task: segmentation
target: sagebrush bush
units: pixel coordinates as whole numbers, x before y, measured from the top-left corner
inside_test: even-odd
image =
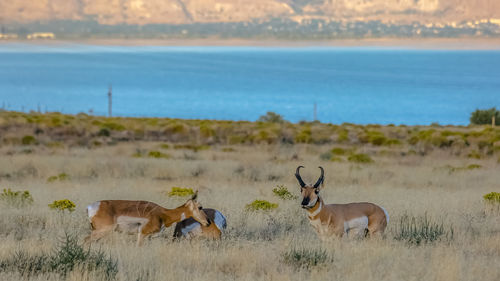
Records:
[[[346,154],[347,153],[346,149],[340,148],[341,147],[337,147],[332,149],[331,148],[330,153],[333,155],[338,156],[342,156]]]
[[[28,136],[24,136],[21,140],[22,144],[25,145],[32,145],[36,144],[37,141],[35,137],[30,135],[26,135]]]
[[[199,151],[200,150],[205,150],[210,149],[210,146],[206,145],[185,144],[184,144],[178,144],[173,146],[174,149],[180,149],[191,150],[195,152]]]
[[[401,217],[396,229],[396,233],[394,239],[401,241],[404,241],[412,245],[418,245],[435,242],[436,241],[451,241],[454,235],[454,231],[453,227],[445,227],[443,222],[438,223],[433,221],[426,215],[419,217],[413,217],[406,214]]]
[[[64,278],[71,272],[75,270],[83,270],[87,274],[91,272],[97,273],[100,277],[100,280],[114,280],[118,271],[118,261],[106,254],[101,250],[92,250],[91,248],[85,249],[82,245],[78,243],[78,237],[67,234],[52,252],[46,253],[42,252],[35,255],[31,255],[24,251],[19,251],[14,253],[6,259],[0,261],[0,271],[7,272],[16,272],[29,280],[31,277],[46,273],[54,273],[59,275]]]
[[[500,193],[496,192],[491,192],[489,193],[484,195],[483,198],[485,201],[489,203],[500,204]]]
[[[323,249],[314,249],[300,248],[298,249],[294,247],[290,249],[282,254],[284,263],[294,267],[300,268],[304,268],[308,269],[312,267],[324,264],[333,262],[333,258]]]
[[[52,183],[52,182],[61,181],[65,181],[70,179],[70,176],[68,174],[64,173],[60,173],[59,175],[55,176],[49,176],[51,177],[47,178],[47,182]]]
[[[0,195],[0,200],[7,204],[11,206],[18,207],[23,207],[29,205],[31,205],[34,201],[32,196],[29,191],[13,191],[9,188],[10,189],[3,189],[3,191]]]
[[[251,203],[246,205],[245,209],[251,211],[256,211],[261,210],[266,211],[278,208],[278,204],[276,203],[272,203],[268,201],[264,200],[256,200]]]
[[[372,158],[369,155],[361,153],[359,154],[353,154],[348,157],[348,161],[356,163],[372,163],[374,162]]]
[[[493,213],[498,214],[499,211],[500,213],[500,193],[496,192],[491,192],[489,193],[484,195],[483,198],[486,204],[486,213]]]
[[[278,185],[272,190],[274,194],[282,199],[287,200],[291,200],[296,199],[299,197],[295,195],[294,195],[287,189],[285,185]]]
[[[173,197],[175,196],[180,197],[184,197],[194,195],[195,193],[192,188],[173,187],[172,187],[170,192],[168,194],[169,197]]]
[[[62,199],[64,200],[56,200],[52,203],[47,205],[49,206],[49,208],[56,210],[62,211],[67,210],[70,212],[72,212],[75,210],[76,206],[71,200],[67,199]]]
[[[159,151],[149,151],[148,155],[149,156],[147,157],[154,158],[161,159],[159,158],[168,159],[172,157],[169,154],[163,153]]]
[[[472,150],[472,151],[468,153],[467,157],[469,158],[476,159],[481,159],[482,157],[482,155],[477,151],[476,150]]]
[[[470,165],[463,167],[454,167],[449,165],[445,167],[449,169],[450,173],[453,172],[469,171],[472,170],[481,169],[482,167],[481,165],[477,164],[470,164]]]

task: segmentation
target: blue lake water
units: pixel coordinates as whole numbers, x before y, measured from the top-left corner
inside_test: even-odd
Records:
[[[96,115],[107,114],[107,90],[111,83],[113,88],[113,114],[117,116],[137,116],[203,119],[254,120],[268,111],[275,111],[291,121],[312,120],[314,103],[317,103],[317,116],[320,121],[337,123],[424,124],[432,123],[466,125],[471,112],[477,108],[500,107],[500,51],[463,51],[382,49],[378,48],[262,48],[240,47],[161,47],[66,45],[1,44],[0,49],[0,106],[10,110],[36,110],[38,106],[43,110],[71,113],[88,112],[91,108]]]

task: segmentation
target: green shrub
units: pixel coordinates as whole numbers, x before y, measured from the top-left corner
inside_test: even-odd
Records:
[[[342,162],[344,161],[341,157],[333,156],[329,159],[329,161],[334,162]]]
[[[355,154],[351,155],[348,157],[348,161],[356,163],[372,163],[374,162],[372,158],[369,155],[361,153],[359,154]]]
[[[305,128],[303,128],[295,137],[295,142],[300,143],[310,143],[312,140],[312,133],[311,128],[307,127]]]
[[[443,222],[437,223],[432,221],[425,215],[422,217],[410,217],[407,213],[401,217],[398,225],[396,229],[396,234],[393,239],[406,242],[413,245],[418,245],[435,242],[436,241],[451,241],[454,235],[454,231],[452,227],[445,229]]]
[[[476,150],[472,150],[467,156],[469,158],[477,159],[481,159],[482,158],[481,154],[477,151]]]
[[[277,203],[271,203],[265,200],[256,200],[251,203],[246,205],[246,210],[252,211],[263,210],[265,211],[275,209],[279,206],[278,205]]]
[[[330,151],[332,155],[341,156],[345,155],[346,154],[346,150],[342,148],[337,147],[335,148],[334,148]]]
[[[483,167],[482,166],[478,164],[471,164],[467,166],[466,169],[469,170],[479,169]]]
[[[71,200],[67,199],[62,199],[64,200],[56,200],[52,203],[47,205],[52,209],[54,210],[58,210],[60,211],[69,210],[67,211],[72,212],[75,210],[76,206]]]
[[[358,136],[359,140],[363,143],[370,143],[376,146],[380,146],[385,144],[387,140],[387,139],[383,133],[379,131],[368,131]]]
[[[110,135],[111,134],[109,129],[107,128],[101,128],[97,134],[99,136],[109,137]]]
[[[47,180],[47,182],[52,183],[50,182],[61,181],[69,180],[70,178],[70,176],[68,174],[64,173],[60,173],[59,175],[55,176],[50,176]]]
[[[287,264],[296,268],[304,268],[308,269],[312,267],[324,264],[333,262],[333,258],[327,253],[325,249],[310,249],[302,248],[298,249],[294,247],[282,254],[285,265]]]
[[[210,149],[210,146],[206,145],[202,145],[188,144],[178,144],[173,146],[174,149],[182,149],[191,150],[195,152],[199,151],[200,150],[205,150]]]
[[[173,196],[184,197],[193,195],[196,193],[190,188],[174,187],[173,186],[171,190],[168,194],[168,196],[173,197]]]
[[[420,142],[425,141],[429,141],[432,137],[436,131],[434,130],[436,129],[431,129],[427,130],[417,131],[416,135],[411,136],[408,141],[409,144],[414,145],[415,145]]]
[[[283,185],[278,185],[272,190],[274,194],[284,200],[291,200],[296,199],[299,197],[295,195],[294,195]]]
[[[160,159],[158,158],[168,159],[172,157],[169,154],[163,153],[159,151],[149,151],[148,156],[148,157],[153,158],[155,158]]]
[[[348,142],[349,140],[349,131],[347,129],[343,129],[339,131],[337,137],[337,141],[341,143]]]
[[[448,168],[450,172],[458,172],[462,171],[473,170],[482,168],[482,166],[478,164],[470,164],[470,165],[463,167],[456,167],[449,165],[445,166],[445,168]]]
[[[21,141],[23,145],[33,145],[37,143],[35,142],[37,142],[35,137],[30,135],[26,135],[28,136],[24,136]]]
[[[259,117],[258,122],[273,123],[284,123],[285,121],[283,117],[279,114],[272,112],[267,112],[266,115],[263,115]]]
[[[214,137],[216,135],[216,131],[208,125],[202,125],[199,127],[200,133],[200,135],[205,138],[207,138]]]
[[[181,123],[177,123],[177,121],[175,121],[172,123],[166,128],[165,133],[170,134],[182,134],[186,133],[188,129],[185,125]]]
[[[18,207],[23,207],[29,205],[31,205],[34,201],[32,196],[29,191],[13,191],[9,188],[10,189],[3,189],[3,191],[0,195],[0,200],[11,206]]]
[[[470,120],[471,124],[479,125],[490,124],[491,124],[493,116],[494,118],[495,116],[495,122],[496,124],[500,124],[500,112],[494,107],[490,109],[482,110],[478,109],[471,114]]]
[[[224,147],[226,148],[222,148],[221,151],[224,152],[235,152],[237,151],[233,148],[229,147]]]
[[[485,201],[489,203],[500,204],[500,193],[496,192],[491,192],[489,193],[484,195],[483,198]]]
[[[100,276],[98,280],[114,280],[118,271],[118,262],[110,256],[108,256],[101,250],[84,249],[82,245],[78,243],[78,237],[71,235],[66,235],[64,239],[57,245],[55,249],[48,253],[43,253],[34,255],[23,251],[16,252],[9,257],[0,261],[0,272],[16,272],[21,275],[27,280],[40,275],[50,273],[59,275],[65,280],[70,273],[78,269],[78,274],[82,274],[88,277],[90,272],[96,273]],[[87,273],[79,273],[83,271]]]
[[[393,146],[400,145],[402,144],[400,140],[396,139],[388,139],[385,141],[385,145],[389,146]]]
[[[107,129],[113,131],[122,131],[126,129],[125,126],[124,126],[120,124],[111,122],[107,122],[107,123],[102,124],[102,129]]]

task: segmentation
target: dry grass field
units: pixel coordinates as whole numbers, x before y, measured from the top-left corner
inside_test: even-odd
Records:
[[[341,144],[286,143],[212,144],[200,150],[180,147],[173,148],[176,143],[138,140],[129,140],[108,145],[90,146],[65,145],[64,140],[57,145],[3,143],[0,147],[0,189],[9,188],[15,191],[29,191],[34,201],[23,205],[3,198],[0,203],[0,280],[275,280],[500,280],[500,214],[487,208],[482,195],[499,190],[500,177],[497,150],[477,157],[468,153],[457,153],[457,148],[447,147],[424,153],[406,143],[380,147],[373,143]],[[91,231],[84,207],[98,199],[137,199],[153,201],[167,208],[174,208],[188,199],[167,196],[172,187],[188,187],[199,190],[199,200],[204,206],[218,209],[227,216],[228,226],[221,241],[172,241],[173,227],[146,241],[143,247],[135,247],[136,236],[116,233],[88,247],[79,245]],[[325,168],[326,176],[322,196],[327,203],[370,201],[385,207],[391,217],[385,238],[354,240],[346,238],[321,243],[307,220],[305,211],[300,208],[300,199],[284,200],[273,194],[272,188],[282,184],[294,195],[299,195],[299,187],[293,175],[298,164],[307,167],[302,172],[303,179],[311,183],[317,179],[320,165]],[[358,153],[370,156],[373,162],[349,160],[350,156],[330,156],[333,147],[348,150],[355,146]],[[279,204],[277,209],[266,211],[250,211],[245,206],[258,198]],[[74,212],[51,210],[48,204],[61,199],[69,199],[77,205]],[[88,256],[96,256],[94,263],[71,263],[82,248]],[[411,235],[424,231],[419,244]],[[406,233],[403,228],[412,222],[413,217],[415,224]],[[10,128],[5,134],[14,135],[16,131]],[[157,150],[160,154],[137,153]],[[43,259],[49,260],[50,266],[43,265]],[[474,129],[455,128],[464,131]],[[342,154],[339,149],[333,154]]]

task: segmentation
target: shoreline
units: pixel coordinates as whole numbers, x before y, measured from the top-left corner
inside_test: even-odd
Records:
[[[369,48],[414,50],[500,50],[500,38],[461,38],[417,39],[350,39],[328,40],[282,40],[268,39],[264,40],[244,39],[111,39],[45,40],[38,40],[34,41],[26,40],[11,40],[0,41],[0,46],[15,44],[31,45],[54,46],[60,47],[64,46],[68,47],[81,45],[98,46],[148,47],[146,46],[163,47],[244,47],[267,48],[311,48],[315,47],[324,48]]]

